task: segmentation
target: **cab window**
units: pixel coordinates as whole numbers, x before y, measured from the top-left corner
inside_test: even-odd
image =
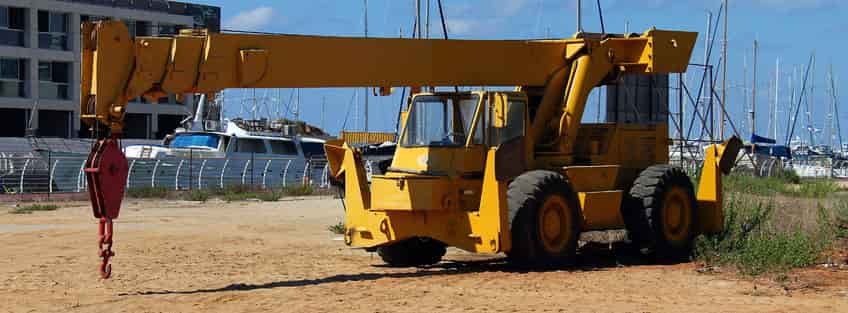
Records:
[[[525,132],[525,120],[526,102],[522,99],[509,99],[507,103],[507,112],[506,116],[505,127],[501,128],[494,128],[494,105],[490,105],[486,115],[487,115],[489,122],[489,136],[488,141],[490,146],[497,146],[519,137],[524,136]]]
[[[405,147],[424,146],[461,146],[465,145],[468,134],[470,134],[472,122],[479,102],[479,96],[471,94],[463,95],[442,95],[420,96],[416,97],[412,105],[407,122],[406,130],[400,144]],[[480,139],[482,143],[482,133]]]

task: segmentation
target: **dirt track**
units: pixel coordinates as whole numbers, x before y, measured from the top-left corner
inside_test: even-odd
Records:
[[[848,312],[848,275],[844,272],[807,271],[806,277],[824,276],[829,278],[800,289],[785,290],[775,283],[740,280],[729,274],[713,275],[699,274],[695,264],[617,266],[615,257],[598,255],[584,261],[577,270],[523,273],[512,271],[498,260],[450,250],[445,262],[430,269],[393,269],[382,267],[378,256],[348,248],[325,228],[341,220],[342,210],[337,199],[313,198],[304,200],[269,203],[204,203],[153,201],[129,201],[117,225],[113,280],[103,282],[96,276],[96,226],[86,203],[67,203],[60,211],[20,215],[6,214],[8,204],[0,213],[0,312],[427,312],[455,311],[464,312],[589,311],[674,312],[710,311]]]

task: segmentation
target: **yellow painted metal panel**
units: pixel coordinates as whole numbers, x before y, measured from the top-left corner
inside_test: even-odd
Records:
[[[192,92],[198,92],[194,87],[198,77],[198,71],[201,54],[203,50],[204,37],[180,36],[173,39],[171,55],[161,87],[165,92],[178,94]],[[238,72],[236,67],[231,67],[229,75],[235,76]],[[237,52],[228,58],[234,61],[239,57]],[[232,88],[239,87],[241,82],[234,80]],[[200,73],[202,78],[204,73]],[[209,93],[220,91],[216,90]]]
[[[624,228],[624,222],[621,213],[621,208],[623,196],[623,191],[618,190],[614,191],[588,192],[578,192],[583,217],[585,230],[602,230],[609,229]]]
[[[147,38],[135,42],[135,65],[126,90],[126,95],[137,95],[143,93],[148,92],[163,78],[169,58],[169,53],[173,41],[168,38]]]
[[[342,131],[340,134],[340,138],[349,144],[379,144],[387,142],[396,142],[396,137],[397,137],[395,133],[379,132],[356,132]]]
[[[382,86],[482,86],[544,85],[552,72],[566,64],[564,59],[565,41],[542,42],[538,41],[427,40],[409,39],[328,37],[315,36],[223,34],[210,34],[207,38],[207,52],[200,70],[203,74],[198,82],[198,89],[205,92],[214,91],[237,86],[235,55],[242,49],[262,49],[268,51],[270,64],[267,75],[253,86],[259,88],[287,88]]]
[[[416,175],[402,175],[400,176],[373,176],[371,183],[372,192],[381,196],[373,198],[371,210],[376,211],[433,211],[454,209],[457,202],[457,190],[448,177],[432,177]]]
[[[571,166],[564,168],[565,175],[568,177],[575,191],[579,192],[606,191],[616,189],[616,184],[618,177],[619,166],[611,165],[613,166]]]

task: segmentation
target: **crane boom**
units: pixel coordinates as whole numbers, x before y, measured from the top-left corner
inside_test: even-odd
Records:
[[[142,96],[154,99],[166,93],[211,93],[230,88],[386,87],[423,86],[546,86],[557,71],[567,67],[577,54],[602,42],[611,49],[610,60],[624,72],[660,73],[685,71],[696,33],[652,30],[641,36],[629,38],[546,40],[426,40],[285,35],[186,33],[172,37],[131,37],[123,23],[114,21],[83,24],[83,56],[81,110],[84,119],[92,123],[95,119],[120,133],[127,100]],[[679,45],[682,51],[668,52]]]

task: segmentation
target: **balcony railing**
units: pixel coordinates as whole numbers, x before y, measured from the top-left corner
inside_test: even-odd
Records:
[[[39,98],[44,99],[51,99],[66,100],[70,99],[69,92],[69,83],[60,83],[40,81],[39,85]]]
[[[38,37],[39,43],[39,48],[43,49],[60,50],[69,50],[68,43],[68,35],[65,33],[39,33]]]
[[[23,81],[13,80],[0,80],[0,97],[13,97],[17,98],[26,96],[25,91],[25,86]]]
[[[0,28],[0,45],[11,46],[15,46],[24,47],[24,31],[19,29]]]

